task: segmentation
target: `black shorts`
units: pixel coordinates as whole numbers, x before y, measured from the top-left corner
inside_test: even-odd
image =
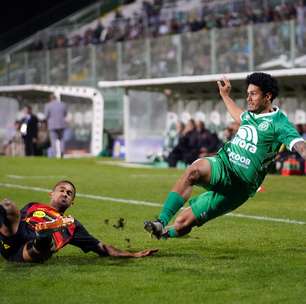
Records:
[[[35,232],[31,230],[28,228],[26,223],[21,222],[19,225],[17,233],[14,235],[9,237],[5,237],[0,235],[0,253],[6,260],[14,262],[24,262],[23,258],[22,257],[23,249],[25,245],[36,237]]]
[[[2,255],[7,261],[12,262],[22,263],[26,261],[23,258],[23,253],[24,247],[27,247],[28,252],[30,255],[33,263],[42,263],[49,259],[52,255],[52,251],[47,251],[39,253],[33,252],[33,246],[34,240],[31,240],[26,243],[21,245],[17,248],[8,252],[3,251],[1,247],[0,251],[0,255]]]
[[[13,253],[6,254],[1,251],[0,251],[2,256],[8,261],[13,262],[17,262],[19,263],[24,262],[23,255],[23,249],[25,245],[18,247],[17,251],[11,252]]]

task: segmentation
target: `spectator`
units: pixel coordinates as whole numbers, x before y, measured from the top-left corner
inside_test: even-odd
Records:
[[[275,166],[273,167],[272,168],[271,173],[279,172],[281,174],[288,175],[295,174],[299,175],[300,174],[305,171],[304,170],[305,161],[300,155],[300,154],[295,151],[290,151],[285,148],[286,147],[281,147],[281,148],[276,158]],[[296,124],[296,128],[301,137],[305,139],[303,132],[303,124]],[[292,167],[292,164],[294,168],[290,168]],[[293,171],[297,171],[295,172],[293,174]]]
[[[14,123],[14,129],[9,135],[6,140],[4,144],[4,154],[7,156],[24,156],[24,145],[22,136],[20,131],[21,123],[20,121],[16,120]]]
[[[26,105],[24,109],[25,116],[22,118],[21,123],[20,132],[21,132],[24,143],[25,151],[25,155],[28,156],[34,156],[36,153],[36,147],[38,131],[38,120],[37,116],[32,113],[32,108],[30,105]]]
[[[227,128],[226,127],[223,133],[223,142],[226,142],[231,140],[234,136],[238,130],[239,128],[239,124],[235,122],[231,122]]]
[[[300,50],[301,50],[304,48],[304,44],[306,28],[305,21],[306,13],[306,9],[304,5],[303,4],[303,0],[299,1],[296,7],[297,21],[297,44]]]
[[[199,7],[199,1],[194,1],[195,4],[189,6],[188,10],[178,10],[175,6],[180,4],[174,1],[171,13],[164,14],[164,8],[168,9],[169,1],[155,0],[152,2],[143,0],[141,10],[132,12],[127,16],[124,15],[125,11],[117,9],[114,13],[114,17],[109,24],[104,26],[98,18],[96,28],[82,30],[83,36],[77,34],[69,38],[73,42],[69,45],[78,45],[91,43],[96,44],[107,41],[125,41],[131,39],[162,36],[168,34],[177,34],[189,31],[194,32],[203,29],[238,27],[243,25],[254,24],[264,22],[277,22],[295,19],[297,20],[297,43],[300,50],[304,47],[305,23],[305,1],[302,0],[288,3],[282,0],[274,1],[273,6],[266,1],[259,1],[256,8],[250,3],[245,3],[241,0],[227,1],[233,3],[224,3],[224,7],[220,7],[219,1],[206,1]],[[57,34],[51,35],[47,43],[41,41],[41,39],[36,39],[29,48],[31,50],[40,50],[47,47],[50,49],[68,47],[68,38],[63,34]]]
[[[177,145],[184,132],[185,125],[184,123],[180,121],[175,121],[177,122],[172,122],[169,127],[166,131],[163,148],[163,154],[164,160],[168,158],[170,154]]]
[[[57,158],[63,157],[64,153],[64,142],[63,137],[66,126],[66,122],[65,119],[67,115],[67,108],[65,104],[56,98],[55,94],[51,94],[49,98],[49,102],[45,107],[45,116],[47,120],[50,140],[51,146],[51,157],[59,157]]]
[[[99,44],[101,41],[101,37],[103,30],[104,32],[104,27],[100,20],[97,23],[97,24],[93,31],[92,36],[92,43],[95,44]]]
[[[301,48],[304,44],[305,24],[304,26],[305,4],[302,0],[290,3],[279,0],[274,3],[273,6],[266,1],[259,1],[258,5],[264,8],[256,8],[248,2],[241,6],[241,0],[231,1],[231,4],[225,2],[225,7],[221,9],[218,1],[212,1],[212,3],[204,3],[200,8],[198,3],[191,5],[189,9],[179,10],[174,7],[179,3],[173,3],[172,11],[168,14],[164,14],[163,8],[168,5],[167,1],[157,0],[152,3],[143,0],[141,10],[133,12],[127,16],[124,16],[125,11],[117,9],[109,25],[103,25],[98,18],[95,29],[88,29],[83,31],[82,42],[95,44],[109,40],[116,41],[124,41],[130,39],[149,37],[150,36],[155,37],[159,35],[174,34],[190,31],[194,32],[202,29],[238,27],[242,25],[245,25],[263,22],[276,22],[296,19],[298,24],[297,35],[297,39],[298,47]],[[59,48],[68,46],[66,35],[61,34],[49,37],[49,43],[42,43],[36,39],[30,47],[31,50],[41,49],[49,44],[49,48]]]
[[[112,156],[113,153],[114,139],[110,131],[106,129],[104,129],[103,132],[103,148],[101,152],[100,151],[100,156],[104,156],[108,157]]]
[[[178,144],[174,147],[173,151],[169,155],[168,160],[167,160],[170,167],[176,167],[178,161],[182,161],[187,164],[191,164],[195,160],[197,159],[199,150],[198,149],[198,135],[195,122],[192,118],[187,123],[184,129],[183,134],[179,139]]]
[[[216,133],[212,133],[205,127],[205,123],[202,121],[198,121],[197,123],[198,141],[199,149],[199,153],[198,157],[203,157],[208,156],[212,154],[215,154],[220,147],[221,146],[220,141]]]
[[[38,134],[37,141],[37,146],[36,155],[41,156],[47,156],[48,154],[48,149],[50,146],[50,141],[48,131],[47,121],[46,120],[42,120],[39,124]]]

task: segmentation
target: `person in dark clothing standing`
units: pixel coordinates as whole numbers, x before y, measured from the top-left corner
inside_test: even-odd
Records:
[[[36,153],[36,147],[38,131],[38,120],[37,116],[32,113],[32,108],[30,105],[26,105],[24,109],[25,113],[24,117],[21,121],[21,125],[20,132],[21,132],[25,147],[25,155],[28,156],[34,156]]]

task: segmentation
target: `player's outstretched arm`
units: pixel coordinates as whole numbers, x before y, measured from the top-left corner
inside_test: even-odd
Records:
[[[305,161],[306,159],[306,142],[300,141],[296,142],[293,146],[293,147],[295,150],[296,151],[302,156]]]
[[[105,255],[115,257],[129,257],[138,258],[143,257],[150,256],[157,252],[159,250],[157,249],[147,249],[142,251],[136,252],[132,252],[119,249],[111,245],[108,245],[100,243],[98,245],[103,252],[104,257]]]
[[[240,116],[243,112],[243,109],[242,109],[233,101],[229,95],[230,94],[231,86],[230,82],[224,75],[221,80],[217,81],[218,86],[220,95],[222,98],[228,111],[232,117],[236,122],[240,124],[241,122]]]

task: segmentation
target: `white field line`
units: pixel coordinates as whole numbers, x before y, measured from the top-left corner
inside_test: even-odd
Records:
[[[155,175],[149,174],[130,174],[129,177],[134,178],[153,178],[151,177],[158,178],[166,178],[164,177],[171,178],[177,178],[178,176],[179,175],[173,174],[169,174],[166,176],[167,175],[158,174],[160,175],[154,174]]]
[[[102,201],[109,201],[127,204],[142,205],[156,207],[161,207],[162,205],[158,203],[145,201],[133,200],[117,198],[103,196],[87,194],[77,193],[77,197],[85,198]],[[228,213],[227,216],[244,218],[262,221],[276,222],[283,223],[292,224],[305,225],[306,223],[305,221],[291,220],[289,219],[277,218],[262,216],[248,215],[237,213]],[[50,192],[51,189],[21,185],[4,183],[0,183],[0,187],[18,189],[25,190],[29,190],[39,192]]]
[[[26,180],[33,179],[55,179],[53,178],[59,179],[63,179],[67,177],[63,176],[50,176],[52,175],[44,176],[30,176],[26,175],[28,176],[16,175],[11,174],[9,175],[5,175],[9,178],[14,179],[28,179]]]
[[[306,222],[302,221],[293,220],[280,218],[275,218],[263,216],[248,215],[237,213],[228,213],[227,216],[237,217],[254,219],[255,220],[267,221],[274,222],[278,222],[292,224],[296,224],[305,225],[306,223]]]
[[[128,204],[141,205],[151,206],[156,207],[160,207],[163,205],[156,203],[144,201],[132,200],[102,196],[87,194],[77,193],[77,197],[87,198],[95,200],[106,201],[110,201]],[[4,183],[0,183],[0,187],[11,188],[15,189],[28,190],[39,192],[48,192],[53,191],[50,189],[21,185]]]
[[[96,163],[103,165],[113,165],[121,167],[130,168],[144,168],[151,169],[154,168],[150,165],[145,165],[132,163],[128,163],[123,161],[96,161]]]

